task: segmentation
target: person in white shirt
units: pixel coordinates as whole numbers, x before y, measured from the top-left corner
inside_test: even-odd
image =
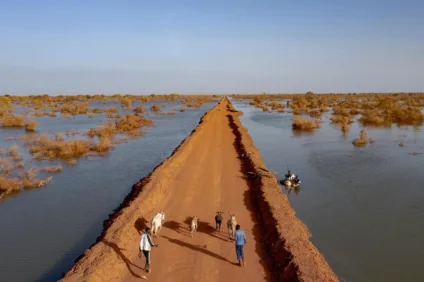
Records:
[[[140,257],[141,257],[141,253],[143,253],[146,259],[146,262],[144,270],[148,273],[150,272],[150,255],[151,247],[158,247],[159,245],[153,243],[150,235],[151,229],[148,227],[147,226],[144,233],[141,237],[140,244],[139,249],[140,247],[139,256]]]

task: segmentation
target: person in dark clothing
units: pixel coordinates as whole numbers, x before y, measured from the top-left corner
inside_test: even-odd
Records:
[[[223,220],[222,213],[224,212],[217,212],[217,215],[215,217],[216,226],[216,230],[220,232],[222,221]]]
[[[287,177],[285,178],[290,178],[291,176],[292,175],[290,170],[288,170],[288,172],[285,176]]]

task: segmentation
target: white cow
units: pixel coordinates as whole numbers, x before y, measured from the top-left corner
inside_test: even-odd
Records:
[[[192,238],[195,231],[196,233],[198,226],[198,219],[196,216],[192,218],[190,232],[191,230],[191,236]]]
[[[152,235],[156,236],[157,238],[157,235],[161,229],[162,228],[162,224],[165,219],[165,214],[164,212],[160,212],[153,217],[152,218],[151,225],[152,231]]]

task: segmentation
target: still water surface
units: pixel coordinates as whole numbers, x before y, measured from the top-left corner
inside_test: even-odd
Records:
[[[216,103],[203,104],[200,109],[188,109],[182,113],[178,112],[173,116],[150,115],[149,117],[155,120],[156,126],[148,129],[149,133],[126,144],[120,144],[104,158],[81,159],[76,166],[71,167],[64,165],[63,173],[55,174],[52,183],[43,188],[26,191],[7,198],[0,203],[0,281],[55,281],[72,266],[74,260],[92,244],[102,231],[102,224],[129,192],[133,184],[146,175],[163,160],[168,157],[184,138],[188,136],[204,113]],[[37,118],[40,124],[37,131],[51,133],[75,129],[84,131],[104,121],[104,117],[99,116],[89,119],[85,116],[73,116],[68,120],[46,117]],[[18,136],[24,133],[22,129],[0,129],[0,147],[9,148],[14,142],[5,140],[9,136]],[[35,162],[21,149],[25,159],[25,167],[30,168]],[[169,109],[163,109],[167,111],[180,106],[168,105]]]
[[[351,143],[361,129],[356,123],[352,125],[349,133],[345,138],[338,127],[331,125],[324,116],[321,128],[310,134],[293,134],[291,127],[291,113],[268,113],[254,108],[241,101],[233,101],[236,109],[243,111],[244,115],[240,117],[243,124],[248,130],[269,169],[276,172],[277,177],[283,178],[288,165],[293,172],[298,173],[302,181],[300,191],[289,193],[284,190],[298,216],[309,228],[312,234],[312,241],[322,253],[341,280],[364,282],[388,281],[423,281],[424,243],[424,153],[424,135],[421,128],[404,127],[400,128],[394,126],[390,129],[368,129],[369,137],[375,139],[375,143],[363,148],[355,148]],[[413,151],[422,154],[412,155]],[[404,147],[398,146],[402,142]]]

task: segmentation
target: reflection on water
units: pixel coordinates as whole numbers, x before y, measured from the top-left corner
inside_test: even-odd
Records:
[[[150,133],[128,143],[119,145],[104,158],[81,159],[76,166],[71,167],[65,166],[62,173],[54,175],[52,183],[43,188],[26,191],[7,198],[0,203],[0,281],[56,281],[62,273],[69,269],[77,257],[83,253],[85,249],[93,243],[102,230],[102,223],[121,202],[129,192],[133,184],[146,175],[164,159],[170,155],[174,149],[192,130],[197,124],[200,118],[215,103],[209,103],[198,109],[189,109],[172,117],[152,115],[157,125],[153,128],[149,129]],[[75,129],[83,131],[102,122],[104,117],[99,116],[89,119],[85,116],[75,116],[66,121],[57,118],[43,117],[37,119],[41,123],[37,131],[51,133]],[[8,130],[0,129],[0,148],[10,147],[14,142],[4,140],[9,136],[14,135],[18,136],[24,134],[23,130],[12,129]],[[21,150],[24,154],[26,167],[30,167],[35,163],[27,153]]]
[[[302,184],[298,193],[291,193],[283,188],[298,216],[311,230],[313,242],[324,255],[338,276],[350,281],[422,281],[421,265],[424,260],[424,245],[421,240],[424,235],[424,191],[423,187],[424,177],[423,171],[424,163],[424,135],[421,129],[409,127],[375,128],[367,129],[369,137],[377,141],[362,148],[355,148],[351,143],[361,130],[357,123],[352,124],[349,132],[344,137],[339,127],[329,123],[327,113],[320,128],[312,132],[296,134],[291,128],[291,115],[287,113],[266,113],[249,106],[243,102],[235,101],[235,108],[244,112],[240,119],[247,128],[269,169],[275,172],[279,179],[284,178],[288,165],[294,173],[299,174]],[[399,147],[398,143],[403,143],[405,147]]]

